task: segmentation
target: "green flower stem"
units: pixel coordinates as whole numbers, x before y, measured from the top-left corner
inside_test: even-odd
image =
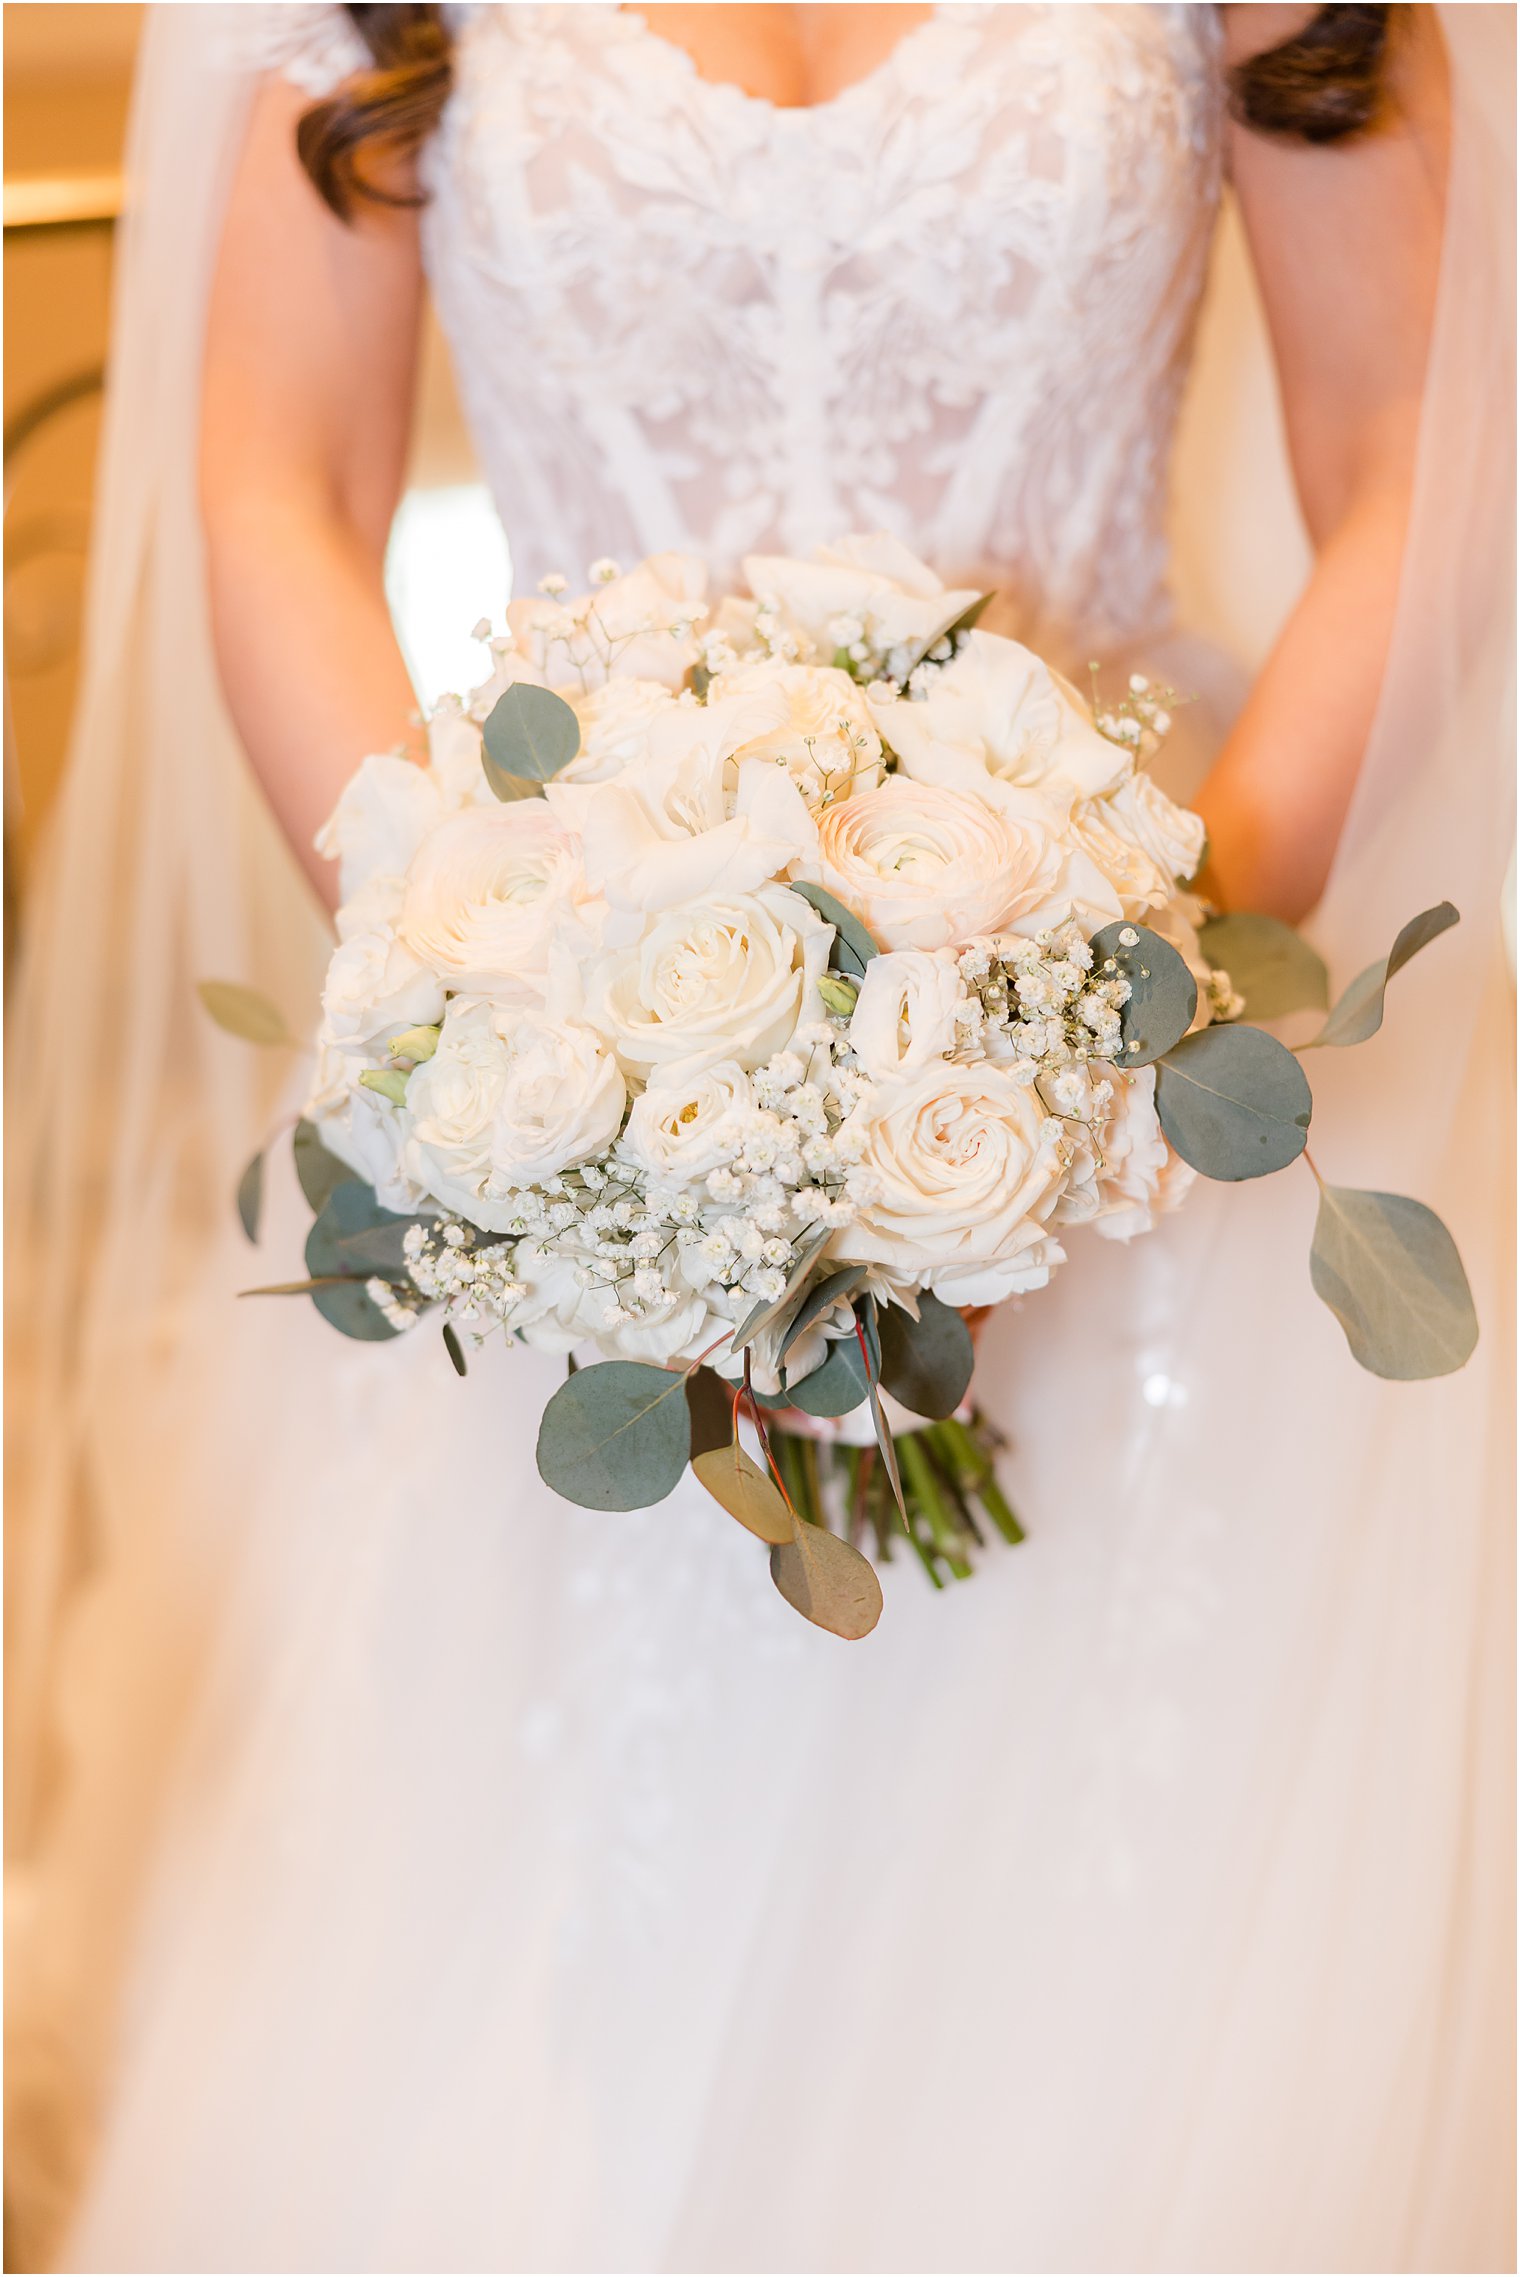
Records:
[[[924,1446],[921,1434],[909,1432],[896,1440],[897,1453],[913,1505],[924,1514],[936,1549],[957,1579],[969,1578],[972,1569],[960,1552],[957,1531]]]

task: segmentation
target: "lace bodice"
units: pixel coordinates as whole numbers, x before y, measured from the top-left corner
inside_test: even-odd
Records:
[[[1153,638],[1166,625],[1164,471],[1217,199],[1222,111],[1217,10],[1207,5],[947,5],[909,31],[882,65],[829,102],[791,110],[699,76],[689,58],[633,13],[608,5],[455,7],[456,89],[427,158],[426,262],[477,445],[507,529],[520,581],[676,546],[703,552],[722,577],[746,550],[798,552],[845,530],[890,529],[958,584],[994,583],[1013,597],[1020,629],[1050,645],[1122,648]],[[316,92],[358,61],[337,9],[280,9],[284,67]]]

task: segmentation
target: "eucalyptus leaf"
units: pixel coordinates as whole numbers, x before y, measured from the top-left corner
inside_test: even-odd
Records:
[[[1294,928],[1272,917],[1252,912],[1229,913],[1210,921],[1200,930],[1200,949],[1212,968],[1227,970],[1234,988],[1245,1000],[1246,1014],[1254,1021],[1273,1019],[1300,1009],[1325,1009],[1329,1001],[1328,976],[1322,958]]]
[[[825,1359],[809,1374],[788,1386],[787,1402],[812,1417],[829,1418],[850,1414],[869,1399],[869,1372],[854,1330],[830,1341]]]
[[[1120,919],[1099,931],[1090,941],[1096,968],[1111,958],[1130,985],[1129,1001],[1121,1008],[1120,1027],[1123,1046],[1118,1062],[1127,1069],[1151,1065],[1186,1035],[1197,1010],[1197,985],[1183,957],[1167,942],[1149,930]]]
[[[832,1228],[822,1231],[809,1243],[796,1262],[783,1289],[775,1299],[761,1299],[732,1334],[731,1347],[736,1352],[747,1346],[760,1334],[783,1319],[796,1301],[809,1275],[832,1239]]]
[[[867,1391],[874,1432],[896,1503],[906,1531],[911,1533],[895,1445],[881,1406],[878,1390],[881,1366],[881,1353],[876,1302],[868,1293],[857,1309],[858,1335],[867,1355]]]
[[[1207,1028],[1177,1044],[1158,1064],[1155,1103],[1162,1128],[1177,1153],[1202,1174],[1222,1181],[1241,1181],[1280,1170],[1304,1151],[1312,1112],[1312,1096],[1300,1064],[1286,1048],[1260,1029],[1234,1024]]]
[[[693,1458],[732,1443],[734,1438],[734,1387],[727,1385],[714,1369],[698,1365],[686,1378],[686,1394],[691,1420],[691,1454]]]
[[[455,1372],[461,1377],[467,1376],[467,1365],[463,1349],[458,1336],[451,1323],[445,1322],[442,1333],[444,1346]]]
[[[510,799],[525,796],[523,785],[539,786],[552,779],[576,754],[580,746],[580,725],[571,706],[549,690],[524,682],[514,682],[505,690],[486,719],[483,730],[483,766],[490,786],[498,798]]]
[[[634,1362],[616,1361],[581,1367],[553,1394],[544,1411],[537,1442],[538,1467],[547,1484],[566,1499],[588,1508],[628,1510],[647,1507],[664,1499],[677,1485],[689,1459],[692,1431],[684,1374]]]
[[[798,1520],[791,1542],[771,1549],[771,1573],[776,1586],[785,1599],[811,1623],[852,1642],[868,1634],[879,1621],[883,1600],[879,1581],[869,1562],[853,1546],[826,1529]]]
[[[308,1269],[315,1277],[336,1274],[382,1275],[397,1280],[405,1280],[404,1236],[416,1220],[408,1214],[391,1212],[378,1203],[371,1188],[359,1180],[348,1181],[333,1188],[308,1234],[305,1253]]]
[[[836,936],[829,961],[832,968],[856,980],[863,977],[866,965],[880,952],[864,925],[835,897],[820,886],[809,882],[795,882],[790,889],[810,903],[824,920],[834,927]]]
[[[250,1243],[257,1244],[262,1214],[265,1169],[263,1152],[259,1151],[248,1163],[239,1182],[236,1194],[236,1205],[240,1223]]]
[[[843,1297],[852,1296],[866,1276],[866,1267],[862,1265],[848,1266],[829,1276],[815,1287],[799,1308],[788,1327],[779,1349],[783,1360],[802,1334],[819,1318]]]
[[[760,1539],[774,1546],[791,1543],[794,1521],[789,1507],[772,1479],[757,1466],[736,1440],[721,1448],[710,1449],[693,1457],[692,1468],[703,1487],[737,1520]]]
[[[322,1281],[312,1292],[312,1302],[322,1317],[343,1334],[360,1341],[386,1341],[402,1333],[389,1322],[369,1294],[363,1278]]]
[[[295,1041],[279,1008],[258,991],[238,983],[219,980],[205,980],[197,984],[197,993],[203,1007],[218,1026],[243,1040],[262,1046],[294,1047]]]
[[[974,1350],[970,1331],[961,1313],[925,1291],[918,1297],[919,1317],[916,1323],[906,1309],[892,1304],[880,1311],[881,1379],[886,1390],[912,1413],[934,1422],[953,1416],[968,1391],[974,1366]]]
[[[1467,1277],[1454,1241],[1440,1218],[1417,1200],[1381,1192],[1322,1186],[1310,1263],[1313,1288],[1341,1323],[1353,1356],[1364,1369],[1390,1380],[1420,1380],[1448,1374],[1462,1367],[1477,1344],[1478,1325]]]
[[[304,1119],[296,1125],[293,1146],[294,1161],[299,1182],[309,1206],[319,1213],[336,1186],[352,1182],[363,1183],[357,1172],[325,1147],[314,1124]]]
[[[1445,901],[1417,915],[1401,929],[1389,954],[1368,967],[1351,982],[1339,998],[1323,1028],[1303,1048],[1352,1046],[1368,1039],[1380,1029],[1384,1017],[1386,988],[1388,981],[1422,949],[1459,921],[1459,914],[1451,903]]]

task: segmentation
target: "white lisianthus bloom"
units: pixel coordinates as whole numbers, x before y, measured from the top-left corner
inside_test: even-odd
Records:
[[[878,654],[905,647],[915,653],[980,597],[976,589],[946,590],[934,573],[894,539],[880,535],[818,548],[810,561],[755,555],[746,558],[742,566],[751,591],[763,601],[774,601],[794,628],[802,634],[825,661],[832,659],[836,644],[830,629],[841,619],[858,621],[866,645]]]
[[[557,784],[598,784],[614,779],[645,752],[650,727],[657,716],[675,707],[671,690],[659,681],[617,677],[604,682],[586,694],[570,687],[562,691],[577,715],[581,733],[580,749],[554,779]]]
[[[586,692],[614,677],[656,681],[677,689],[700,653],[690,628],[705,616],[706,569],[695,557],[668,553],[653,556],[574,602],[526,596],[508,604],[507,619],[517,648],[551,687],[570,682]]]
[[[1097,1202],[1094,1231],[1108,1239],[1125,1241],[1154,1228],[1158,1218],[1178,1206],[1194,1182],[1196,1173],[1172,1151],[1161,1131],[1155,1108],[1155,1068],[1146,1067],[1114,1080],[1112,1106],[1099,1127],[1096,1174]]]
[[[340,863],[340,900],[346,903],[373,877],[398,877],[405,872],[419,845],[444,814],[444,801],[437,782],[429,771],[396,754],[373,754],[364,759],[346,785],[333,812],[314,840],[316,852]]]
[[[918,780],[968,788],[981,774],[1026,789],[1056,777],[1082,796],[1095,796],[1117,786],[1132,770],[1130,755],[1097,732],[1077,694],[1033,653],[1012,640],[974,630],[966,635],[953,660],[936,672],[922,700],[872,704],[873,717],[909,775]]]
[[[740,764],[731,800],[728,785],[734,777],[728,745],[735,720],[721,716],[707,726],[704,707],[692,706],[675,722],[660,720],[647,755],[629,765],[618,781],[596,787],[549,785],[548,803],[581,831],[588,885],[616,911],[656,912],[714,896],[752,893],[808,853],[817,840],[805,805],[785,770],[760,760]],[[680,735],[665,733],[679,723]]]
[[[604,953],[588,971],[585,987],[585,1016],[608,1040],[629,1078],[643,1083],[659,1068],[689,1061],[688,1073],[729,1060],[754,1069],[787,1044],[801,1019],[817,1017],[816,984],[826,967],[832,934],[805,900],[778,885],[753,892],[692,903],[650,917],[631,944]]]
[[[373,1187],[382,1206],[402,1212],[414,1211],[425,1198],[423,1187],[411,1176],[405,1158],[407,1120],[392,1104],[358,1084],[363,1062],[325,1042],[319,1042],[315,1081],[304,1111],[327,1149]]]
[[[1104,818],[1111,829],[1153,862],[1167,881],[1168,893],[1195,874],[1203,853],[1205,830],[1201,816],[1174,803],[1144,770],[1137,770],[1103,800]]]
[[[468,804],[487,804],[494,798],[485,776],[482,761],[482,733],[480,725],[456,696],[441,696],[428,719],[427,730],[431,774],[440,791],[443,811],[451,812]]]
[[[900,950],[881,954],[868,963],[848,1029],[851,1046],[869,1078],[884,1081],[916,1073],[923,1067],[946,1058],[957,1046],[957,1011],[965,1003],[965,994],[953,953]]]
[[[413,1071],[408,1083],[405,1114],[410,1127],[406,1158],[410,1176],[441,1203],[493,1231],[505,1230],[511,1214],[491,1207],[485,1199],[492,1182],[492,1139],[512,1051],[500,1027],[495,1006],[485,1001],[457,998],[450,1003],[435,1055]]]
[[[723,1061],[695,1072],[683,1065],[657,1071],[633,1105],[618,1151],[656,1177],[692,1182],[731,1161],[744,1118],[754,1111],[753,1091],[746,1071],[734,1061]]]
[[[440,823],[420,845],[408,871],[399,928],[402,942],[451,986],[518,1002],[541,998],[551,943],[558,929],[573,928],[585,918],[586,892],[578,845],[542,800],[525,800],[464,810]]]
[[[1148,922],[1148,913],[1169,898],[1175,889],[1171,877],[1163,873],[1151,856],[1115,827],[1110,799],[1079,800],[1073,807],[1068,827],[1072,846],[1095,865],[1110,886],[1118,903],[1119,915]]]
[[[390,1030],[435,1022],[443,1017],[444,990],[435,972],[411,953],[395,932],[404,890],[400,878],[376,876],[341,909],[337,922],[341,940],[329,963],[322,995],[325,1038],[340,1047],[364,1047]]]
[[[855,1219],[835,1238],[838,1260],[878,1265],[900,1286],[929,1286],[947,1302],[963,1305],[993,1303],[1018,1290],[1044,1284],[1053,1258],[1046,1225],[1063,1188],[1064,1150],[1032,1088],[993,1066],[944,1063],[897,1083],[879,1087],[845,1127],[858,1129],[858,1164],[850,1185],[858,1197]]]
[[[875,786],[882,778],[882,742],[861,690],[846,672],[829,667],[798,665],[765,659],[745,664],[721,676],[710,690],[708,707],[767,693],[776,704],[776,716],[733,747],[735,761],[763,760],[785,767],[810,809]]]
[[[876,941],[890,948],[940,949],[1018,925],[1018,920],[1045,908],[1061,874],[1061,849],[1052,822],[1028,793],[1028,814],[1018,819],[968,794],[891,777],[878,789],[821,810],[817,817],[818,854],[799,865],[799,875],[823,886],[860,918]]]

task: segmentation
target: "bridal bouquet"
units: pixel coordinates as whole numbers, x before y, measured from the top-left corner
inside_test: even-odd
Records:
[[[554,579],[512,607],[485,686],[435,710],[426,768],[394,755],[365,761],[318,843],[341,863],[339,941],[326,979],[315,1085],[294,1149],[314,1222],[300,1290],[345,1334],[383,1340],[436,1317],[455,1368],[495,1331],[568,1357],[537,1442],[541,1474],[564,1497],[601,1510],[643,1507],[667,1496],[686,1470],[770,1548],[775,1583],[802,1614],[846,1637],[875,1624],[881,1589],[860,1544],[908,1539],[936,1583],[967,1572],[984,1524],[1020,1538],[994,1473],[995,1440],[970,1403],[972,1340],[963,1312],[1042,1288],[1079,1230],[1127,1242],[1183,1200],[1195,1174],[1235,1181],[1282,1169],[1305,1151],[1312,1101],[1300,1056],[1243,1018],[1328,1002],[1323,966],[1296,934],[1265,919],[1208,916],[1185,889],[1203,855],[1202,823],[1159,791],[1145,765],[1168,726],[1167,693],[1135,677],[1121,701],[1087,701],[1022,645],[976,628],[986,596],[948,589],[894,541],[877,538],[745,565],[750,593],[709,604],[700,565],[679,555],[595,568],[584,598]],[[1476,1334],[1460,1262],[1441,1223],[1414,1201],[1324,1187],[1311,1269],[1360,1361],[1384,1375],[1427,1375],[1461,1365]],[[1313,1043],[1347,1045],[1377,1029],[1388,975],[1456,916],[1445,906],[1420,917],[1348,991]],[[245,1033],[268,1017],[248,990],[206,983],[207,1006]],[[239,1199],[255,1236],[263,1167],[254,1161]]]

